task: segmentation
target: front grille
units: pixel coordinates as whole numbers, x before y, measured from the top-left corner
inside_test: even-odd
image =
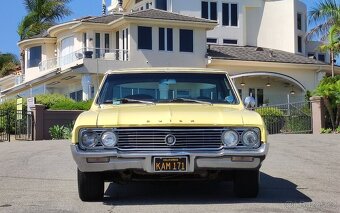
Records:
[[[152,128],[148,129],[131,128],[127,129],[114,129],[118,136],[119,140],[117,147],[120,150],[154,151],[161,150],[219,150],[223,148],[221,140],[221,136],[224,131],[229,128],[160,128],[154,129]],[[176,136],[176,142],[174,146],[170,146],[165,143],[165,137],[170,134]],[[237,131],[240,137],[245,129],[239,129],[231,128],[236,131]],[[99,139],[101,134],[104,130],[96,129],[98,130],[94,130],[97,134]],[[240,148],[245,147],[239,140],[238,147]],[[96,148],[104,148],[99,142]]]
[[[124,130],[118,130],[118,138],[119,136],[118,148],[123,150],[136,149],[153,149],[151,150],[160,149],[193,149],[218,149],[222,148],[221,135],[224,129],[126,129]],[[165,137],[170,134],[176,137],[176,143],[172,146],[167,145],[165,142]]]

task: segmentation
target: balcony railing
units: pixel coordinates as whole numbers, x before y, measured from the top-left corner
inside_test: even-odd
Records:
[[[19,85],[23,83],[25,79],[25,75],[16,75],[15,78],[15,85]]]
[[[91,59],[104,59],[111,60],[124,61],[128,61],[129,59],[129,52],[128,50],[116,49],[111,49],[89,48],[83,48],[81,49],[73,52],[64,56],[60,57],[53,58],[42,61],[39,65],[39,70],[42,72],[59,68],[66,66],[84,58]]]

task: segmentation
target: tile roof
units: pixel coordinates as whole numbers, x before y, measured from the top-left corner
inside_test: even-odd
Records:
[[[120,18],[124,15],[121,14],[111,14],[102,16],[94,17],[86,17],[78,21],[85,22],[96,23],[100,23],[107,24]]]
[[[121,14],[111,14],[103,16],[95,17],[91,17],[85,18],[81,20],[82,22],[101,23],[107,24],[118,19],[122,17],[144,18],[155,19],[167,20],[184,21],[189,22],[210,23],[218,23],[215,21],[211,21],[211,20],[193,17],[179,14],[162,10],[154,9],[149,9],[140,11]]]
[[[199,18],[183,15],[176,13],[166,11],[157,9],[147,9],[149,10],[145,10],[129,13],[124,16],[130,17],[141,18],[160,19],[166,20],[185,21],[191,22],[210,23],[218,23],[215,21],[209,20],[207,19]]]
[[[232,60],[249,61],[269,62],[286,63],[303,64],[307,64],[326,65],[326,63],[310,58],[300,55],[283,51],[265,48],[250,46],[237,46],[215,45],[210,45],[210,51],[208,47],[208,55],[213,58],[218,59]]]

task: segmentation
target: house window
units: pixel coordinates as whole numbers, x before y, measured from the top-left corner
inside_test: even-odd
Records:
[[[234,39],[223,39],[223,44],[226,44],[237,45],[238,41]]]
[[[321,61],[325,62],[325,54],[318,54],[318,60]]]
[[[156,8],[156,9],[165,10],[167,10],[167,0],[157,0],[155,1],[156,5],[155,4]]]
[[[77,101],[82,101],[83,99],[83,91],[81,90],[77,91],[76,91],[69,94],[69,97],[74,100]]]
[[[222,3],[222,25],[225,26],[238,26],[238,5],[236,4]]]
[[[95,44],[96,52],[95,50],[96,54],[96,58],[100,58],[100,48],[101,44],[100,33],[95,33]]]
[[[117,49],[121,48],[119,46],[119,31],[117,31],[116,34],[116,49]]]
[[[193,52],[193,30],[190,30],[180,29],[180,52]]]
[[[206,19],[217,20],[217,2],[212,2],[202,1],[201,4],[201,17]]]
[[[105,35],[105,53],[111,52],[110,51],[110,36],[107,32]]]
[[[215,38],[207,38],[207,43],[216,44],[217,43],[217,39]]]
[[[302,37],[300,36],[298,36],[298,52],[301,53],[302,53]]]
[[[298,30],[302,30],[302,14],[298,13],[297,16],[297,28]]]
[[[138,49],[141,49],[152,50],[152,27],[150,27],[138,26]]]
[[[239,97],[240,95],[241,100],[243,100],[242,95],[242,89],[238,89]]]
[[[263,105],[264,101],[264,93],[263,89],[261,89],[249,88],[249,96],[253,97],[254,98],[256,102],[256,106],[258,106],[258,107]]]
[[[36,47],[29,48],[28,52],[28,56],[27,63],[28,61],[27,67],[30,68],[34,67],[38,67],[40,62],[41,62],[42,56],[42,47],[40,46],[34,46]]]
[[[173,51],[173,29],[171,28],[159,28],[159,50]]]
[[[87,33],[83,33],[83,47],[86,51],[87,47]]]

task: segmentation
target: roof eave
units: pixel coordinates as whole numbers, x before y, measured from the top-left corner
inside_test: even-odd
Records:
[[[207,22],[189,21],[173,20],[169,19],[151,18],[138,17],[134,17],[124,16],[124,20],[125,19],[131,22],[133,21],[140,22],[145,22],[155,24],[159,24],[164,25],[164,24],[168,25],[169,24],[174,25],[172,24],[177,24],[181,26],[194,26],[191,24],[195,24],[194,27],[197,28],[202,28],[210,30],[214,29],[218,24],[214,22]]]
[[[43,44],[50,43],[55,43],[56,41],[56,37],[45,37],[43,38],[35,38],[23,40],[18,42],[17,44],[19,47],[19,48],[23,49],[28,46],[38,44],[40,44],[45,43]]]
[[[210,65],[212,64],[219,65],[225,64],[239,66],[254,66],[273,67],[281,67],[290,68],[303,67],[306,69],[318,69],[322,68],[323,69],[331,67],[329,66],[331,65],[323,64],[314,64],[296,63],[272,62],[264,61],[260,61],[240,60],[234,60],[212,57]]]

